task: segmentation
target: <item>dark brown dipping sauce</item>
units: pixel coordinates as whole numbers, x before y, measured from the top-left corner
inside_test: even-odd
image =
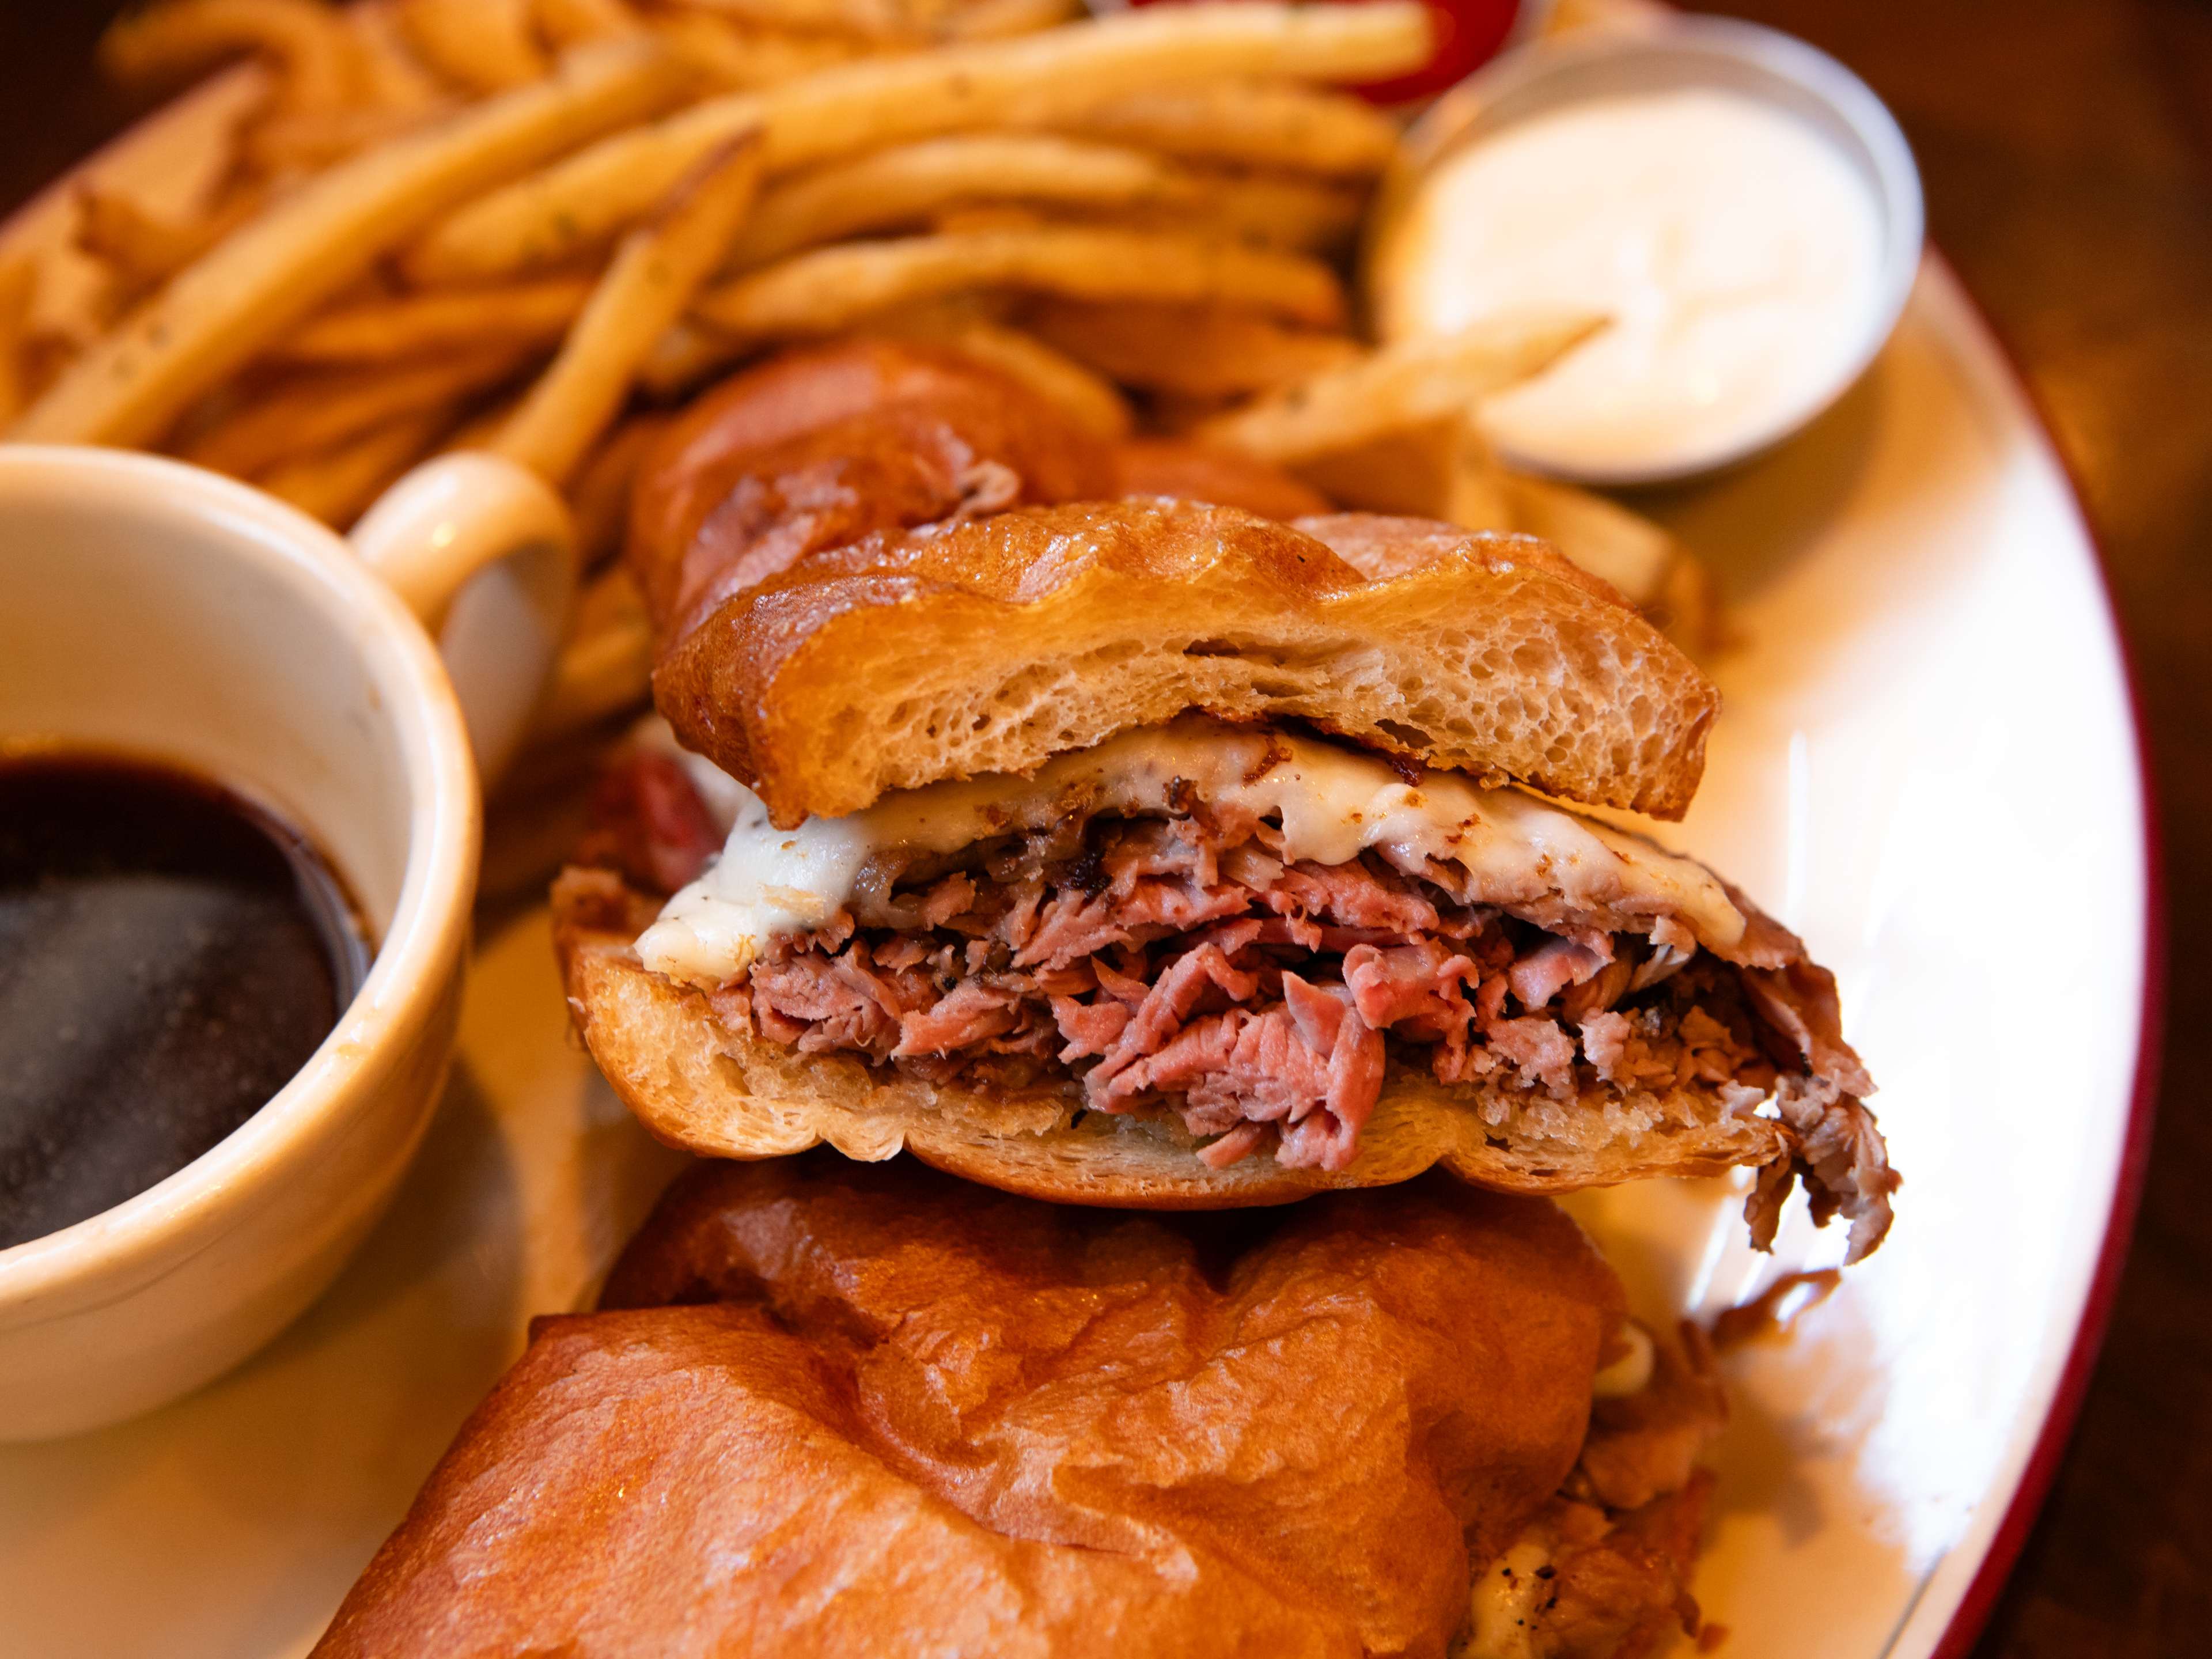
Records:
[[[259,807],[193,774],[113,757],[66,754],[0,761],[0,1249],[40,1237],[105,1211],[174,1173],[240,1127],[300,1069],[330,1031],[365,974],[371,951],[342,884],[309,843]]]

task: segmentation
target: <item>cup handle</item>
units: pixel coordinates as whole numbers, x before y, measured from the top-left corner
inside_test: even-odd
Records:
[[[512,760],[557,658],[578,580],[574,520],[560,495],[532,471],[500,456],[460,450],[427,460],[392,484],[360,520],[349,538],[356,554],[392,588],[438,641],[473,744],[480,775],[489,786]]]

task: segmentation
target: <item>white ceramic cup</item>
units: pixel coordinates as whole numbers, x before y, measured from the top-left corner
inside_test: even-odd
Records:
[[[573,541],[560,499],[526,471],[488,455],[442,457],[401,482],[347,542],[303,514],[248,487],[171,460],[113,451],[0,445],[0,747],[89,746],[177,762],[259,800],[310,837],[347,883],[378,945],[370,972],[326,1041],[270,1102],[208,1152],[151,1188],[82,1223],[0,1251],[0,1440],[45,1438],[105,1425],[173,1399],[223,1372],[266,1341],[326,1287],[387,1203],[438,1102],[453,1054],[481,838],[481,793],[470,739],[494,770],[513,752],[552,659],[574,586]],[[424,629],[441,630],[447,663]]]

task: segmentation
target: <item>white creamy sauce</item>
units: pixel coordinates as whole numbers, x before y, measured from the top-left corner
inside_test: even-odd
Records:
[[[1169,811],[1181,794],[1281,823],[1286,858],[1338,865],[1371,848],[1396,862],[1455,860],[1489,887],[1609,904],[1636,901],[1678,915],[1704,944],[1727,948],[1740,939],[1746,922],[1714,876],[1696,863],[1513,788],[1480,788],[1458,775],[1436,772],[1413,786],[1378,756],[1327,743],[1194,718],[1121,734],[1093,749],[1056,756],[1028,779],[994,775],[892,793],[861,812],[837,819],[809,818],[793,830],[775,829],[757,798],[726,777],[737,806],[723,854],[701,878],[672,897],[636,947],[646,966],[675,978],[711,985],[735,976],[770,938],[819,927],[849,902],[863,867],[875,853],[897,848],[945,854],[1014,829],[1043,827],[1067,811],[1130,812]]]
[[[1883,231],[1872,186],[1835,146],[1790,113],[1743,94],[1685,89],[1588,100],[1508,127],[1443,160],[1424,182],[1376,273],[1385,330],[1393,336],[1455,331],[1490,313],[1522,307],[1589,308],[1612,324],[1540,377],[1486,401],[1480,419],[1492,441],[1516,459],[1595,476],[1686,468],[1718,459],[1810,413],[1864,345],[1879,298]]]

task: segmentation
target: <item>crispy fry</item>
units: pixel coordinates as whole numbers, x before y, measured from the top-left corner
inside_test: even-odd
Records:
[[[960,6],[939,21],[935,30],[940,38],[953,40],[978,40],[1004,39],[1034,33],[1074,21],[1084,10],[1079,0],[975,0],[975,3]]]
[[[738,21],[755,30],[792,33],[842,35],[878,43],[915,43],[923,37],[910,8],[894,0],[684,0],[687,6]]]
[[[650,624],[635,581],[627,568],[617,563],[585,586],[550,684],[533,715],[526,743],[535,745],[576,732],[624,709],[643,706],[649,695],[653,647]]]
[[[531,32],[529,0],[401,0],[400,21],[406,37],[421,57],[443,76],[475,92],[489,94],[528,84],[545,75],[549,67]]]
[[[625,0],[534,0],[533,11],[538,30],[558,51],[594,40],[633,33],[644,27],[642,21]]]
[[[711,155],[675,191],[659,216],[627,237],[556,360],[491,447],[559,487],[614,417],[632,388],[637,369],[662,333],[682,315],[699,288],[722,258],[757,191],[762,149],[757,136],[748,134]]]
[[[750,30],[728,18],[702,12],[657,15],[650,24],[663,42],[686,61],[704,83],[719,92],[732,94],[774,86],[850,61],[867,51],[865,44],[848,38],[825,35],[803,36]]]
[[[245,52],[268,57],[278,66],[283,102],[294,108],[333,109],[347,101],[352,92],[352,56],[343,25],[335,11],[313,0],[162,0],[158,3],[120,18],[102,36],[97,52],[103,70],[127,85],[142,86],[188,79],[224,58]]]
[[[183,458],[233,476],[250,477],[290,460],[324,453],[391,422],[436,410],[454,411],[466,400],[510,377],[527,361],[526,350],[509,345],[394,370],[380,368],[342,371],[295,378],[234,412],[183,447]]]
[[[283,463],[258,479],[261,487],[338,530],[347,529],[386,488],[428,452],[453,418],[450,408],[438,408],[401,416],[365,432],[325,453]]]
[[[119,301],[127,303],[154,289],[195,259],[247,217],[258,205],[258,197],[241,193],[198,220],[174,221],[154,215],[133,196],[91,178],[79,186],[74,236],[77,246],[107,267]]]
[[[1683,556],[1680,544],[1664,528],[1609,499],[1567,484],[1499,470],[1503,493],[1513,519],[1510,527],[1548,539],[1586,570],[1609,582],[1641,609],[1656,604],[1665,593],[1668,574]]]
[[[1431,33],[1425,9],[1401,0],[1341,7],[1274,5],[1254,0],[1156,7],[1005,41],[973,44],[937,52],[854,63],[760,93],[721,97],[596,144],[555,167],[488,195],[447,220],[410,254],[408,272],[424,284],[487,279],[532,266],[559,263],[603,241],[659,198],[699,155],[734,134],[758,125],[766,137],[765,166],[772,174],[934,134],[1037,123],[1053,112],[1166,82],[1200,82],[1225,72],[1354,80],[1401,71],[1425,60]]]
[[[597,133],[647,113],[682,90],[683,75],[657,47],[623,40],[579,50],[550,81],[521,89],[331,170],[271,208],[177,276],[155,299],[84,353],[10,432],[26,440],[141,445],[155,441],[184,409],[370,267],[374,259],[455,204]]]
[[[766,193],[733,249],[730,264],[734,269],[757,265],[800,249],[854,234],[918,222],[947,205],[972,199],[1031,199],[1114,205],[1152,200],[1193,201],[1203,188],[1167,162],[1127,149],[1071,142],[1049,136],[986,133],[942,137],[900,146],[805,174]]]
[[[995,369],[1058,407],[1076,427],[1109,441],[1127,435],[1134,425],[1128,404],[1109,382],[1028,332],[1000,323],[973,307],[956,302],[938,302],[892,313],[871,322],[870,329],[949,347]]]
[[[35,367],[28,360],[31,316],[37,295],[40,272],[37,261],[31,253],[20,250],[0,257],[0,422],[12,417],[27,400]]]
[[[252,173],[265,178],[290,172],[315,172],[422,127],[444,112],[439,105],[401,106],[378,105],[320,110],[277,111],[247,125],[241,136],[240,157]]]
[[[1360,446],[1388,434],[1458,415],[1486,396],[1538,373],[1566,350],[1603,325],[1603,319],[1579,313],[1514,313],[1482,321],[1451,337],[1411,340],[1382,349],[1357,362],[1257,399],[1253,404],[1201,424],[1197,435],[1280,464],[1292,464]]]
[[[386,109],[422,109],[446,101],[447,89],[409,47],[397,13],[399,0],[355,0],[343,12],[353,46],[354,79],[368,103]]]
[[[1013,288],[1095,300],[1140,299],[1241,304],[1322,326],[1342,321],[1344,295],[1333,270],[1310,258],[1193,239],[1105,229],[1053,228],[927,236],[828,246],[795,256],[699,295],[693,313],[709,325],[736,338],[828,333],[896,304],[977,289]]]
[[[454,290],[375,300],[334,310],[308,320],[296,333],[275,343],[267,355],[273,362],[331,366],[373,363],[504,343],[552,348],[583,310],[595,283],[588,277],[545,279],[497,288]]]
[[[1164,224],[1202,228],[1209,234],[1249,241],[1260,246],[1327,253],[1351,246],[1362,222],[1366,194],[1358,187],[1307,179],[1252,175],[1242,176],[1198,176],[1200,196],[1191,205],[1170,207],[1157,211]]]
[[[1218,305],[1199,306],[1124,301],[1112,305],[1048,297],[1036,301],[1024,319],[1045,341],[1121,384],[1202,398],[1237,395],[1295,386],[1361,357],[1364,349],[1347,335],[1293,328],[1252,310]]]
[[[643,456],[666,422],[663,416],[638,415],[622,422],[579,467],[567,493],[574,521],[580,562],[585,569],[591,570],[618,551],[626,531],[631,485]]]
[[[1053,113],[1042,122],[1053,131],[1159,152],[1187,160],[1342,176],[1378,174],[1396,152],[1397,125],[1371,105],[1355,96],[1294,85],[1227,81],[1138,89],[1086,108]]]

